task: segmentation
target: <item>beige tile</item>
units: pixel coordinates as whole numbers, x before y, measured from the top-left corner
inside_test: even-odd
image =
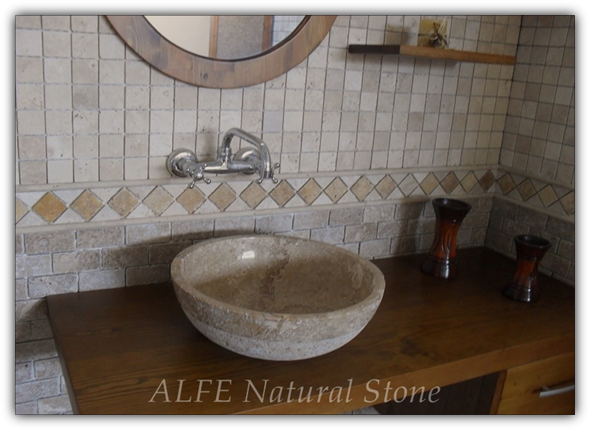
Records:
[[[375,189],[383,199],[386,199],[395,189],[397,187],[391,176],[387,175],[375,186]]]
[[[363,175],[351,188],[351,190],[356,197],[359,201],[363,201],[368,194],[373,190],[373,184]]]
[[[301,187],[297,193],[308,205],[311,205],[322,192],[322,189],[317,183],[314,179],[310,179]]]
[[[88,222],[103,206],[103,202],[90,191],[86,190],[71,204],[71,208],[75,210],[79,214]]]
[[[189,213],[193,213],[196,209],[200,207],[206,199],[205,195],[198,189],[195,187],[191,189],[187,188],[177,199],[177,200]]]
[[[514,181],[509,173],[506,173],[500,178],[497,181],[503,194],[506,195],[516,187],[516,185]]]
[[[109,206],[123,218],[127,216],[137,205],[139,202],[135,195],[128,191],[127,189],[123,188],[116,194],[113,197],[108,203]]]
[[[157,215],[161,215],[170,205],[174,200],[172,196],[165,190],[162,187],[158,186],[142,201]]]
[[[260,185],[254,182],[248,186],[240,195],[242,199],[250,208],[254,209],[263,201],[266,196],[266,192]]]
[[[573,191],[561,198],[560,202],[566,213],[566,214],[571,215],[575,213],[575,192]]]
[[[281,181],[269,194],[281,208],[295,195],[295,191],[293,189],[288,183],[287,181]]]
[[[436,188],[439,184],[439,182],[435,175],[431,172],[420,184],[420,186],[427,196],[431,194]]]
[[[556,194],[551,185],[547,185],[547,186],[540,191],[539,191],[538,195],[541,201],[545,207],[548,207],[554,203],[558,200],[558,198]],[[520,191],[520,184],[519,186],[519,193]],[[527,180],[522,183],[529,181]],[[532,184],[531,187],[532,189]]]
[[[405,197],[406,197],[410,196],[413,191],[418,187],[418,183],[412,174],[408,174],[401,183],[399,183],[398,187]]]
[[[29,211],[27,206],[19,199],[15,197],[15,223],[18,223],[23,217]]]
[[[67,208],[65,204],[57,197],[52,193],[48,192],[34,205],[32,209],[46,221],[51,223],[55,221]]]
[[[478,181],[474,173],[470,172],[462,179],[461,184],[466,192],[469,192],[477,185]]]
[[[223,183],[209,196],[209,200],[215,204],[223,212],[236,198],[236,194],[227,184]]]
[[[532,196],[536,194],[536,191],[533,185],[529,179],[526,179],[517,186],[518,193],[524,201],[529,200]],[[557,199],[555,192],[551,189],[554,197],[552,203]],[[542,201],[544,199],[541,197]],[[545,197],[549,197],[548,195]]]
[[[458,186],[460,182],[455,173],[451,172],[441,181],[441,185],[447,194],[449,194]]]
[[[347,191],[347,187],[344,183],[340,178],[336,178],[328,185],[324,191],[327,196],[335,203],[339,201],[344,195]]]
[[[491,170],[489,170],[480,178],[479,183],[483,190],[487,192],[489,189],[494,183],[495,178]]]

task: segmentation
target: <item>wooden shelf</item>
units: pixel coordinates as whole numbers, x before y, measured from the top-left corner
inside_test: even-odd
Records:
[[[471,62],[495,64],[514,65],[516,60],[515,56],[483,53],[468,51],[462,51],[447,49],[440,49],[420,46],[398,45],[349,45],[348,49],[348,53],[361,54],[394,55],[418,58],[435,59],[439,59],[451,61]]]

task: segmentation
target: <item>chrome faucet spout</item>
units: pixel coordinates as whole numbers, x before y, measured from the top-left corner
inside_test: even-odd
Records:
[[[259,173],[259,183],[266,179],[270,179],[275,183],[279,182],[274,176],[275,171],[281,166],[277,163],[272,165],[270,152],[267,145],[259,138],[239,128],[230,128],[223,137],[217,152],[217,160],[209,162],[198,162],[195,154],[187,149],[179,149],[170,154],[167,160],[167,167],[170,173],[179,177],[190,177],[194,179],[189,187],[193,188],[196,182],[202,180],[208,184],[210,180],[204,174],[216,174],[239,173],[248,174]],[[235,136],[253,145],[256,149],[249,149],[243,148],[234,155],[231,149],[231,142]]]
[[[259,154],[258,166],[254,166],[259,174],[260,180],[273,178],[273,169],[271,162],[270,152],[266,144],[259,138],[239,128],[232,128],[225,133],[220,148],[220,156],[222,153],[226,156],[231,156],[231,149],[230,147],[233,137],[238,137],[255,146]]]

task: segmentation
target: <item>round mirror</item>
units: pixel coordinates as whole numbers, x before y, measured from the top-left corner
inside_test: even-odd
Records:
[[[328,33],[336,16],[207,16],[181,17],[107,16],[108,20],[119,35],[139,56],[162,72],[174,78],[187,83],[210,88],[233,88],[250,86],[270,80],[286,72],[300,63],[318,46]],[[189,20],[188,28],[180,26],[180,22]]]

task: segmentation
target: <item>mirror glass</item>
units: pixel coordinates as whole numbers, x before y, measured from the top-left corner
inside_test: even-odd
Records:
[[[229,15],[219,15],[211,16],[199,15],[197,16],[145,16],[151,25],[164,37],[174,44],[191,53],[215,59],[232,60],[254,57],[270,49],[288,37],[299,25],[306,16],[282,15],[268,15],[264,16],[248,15],[233,16]]]

